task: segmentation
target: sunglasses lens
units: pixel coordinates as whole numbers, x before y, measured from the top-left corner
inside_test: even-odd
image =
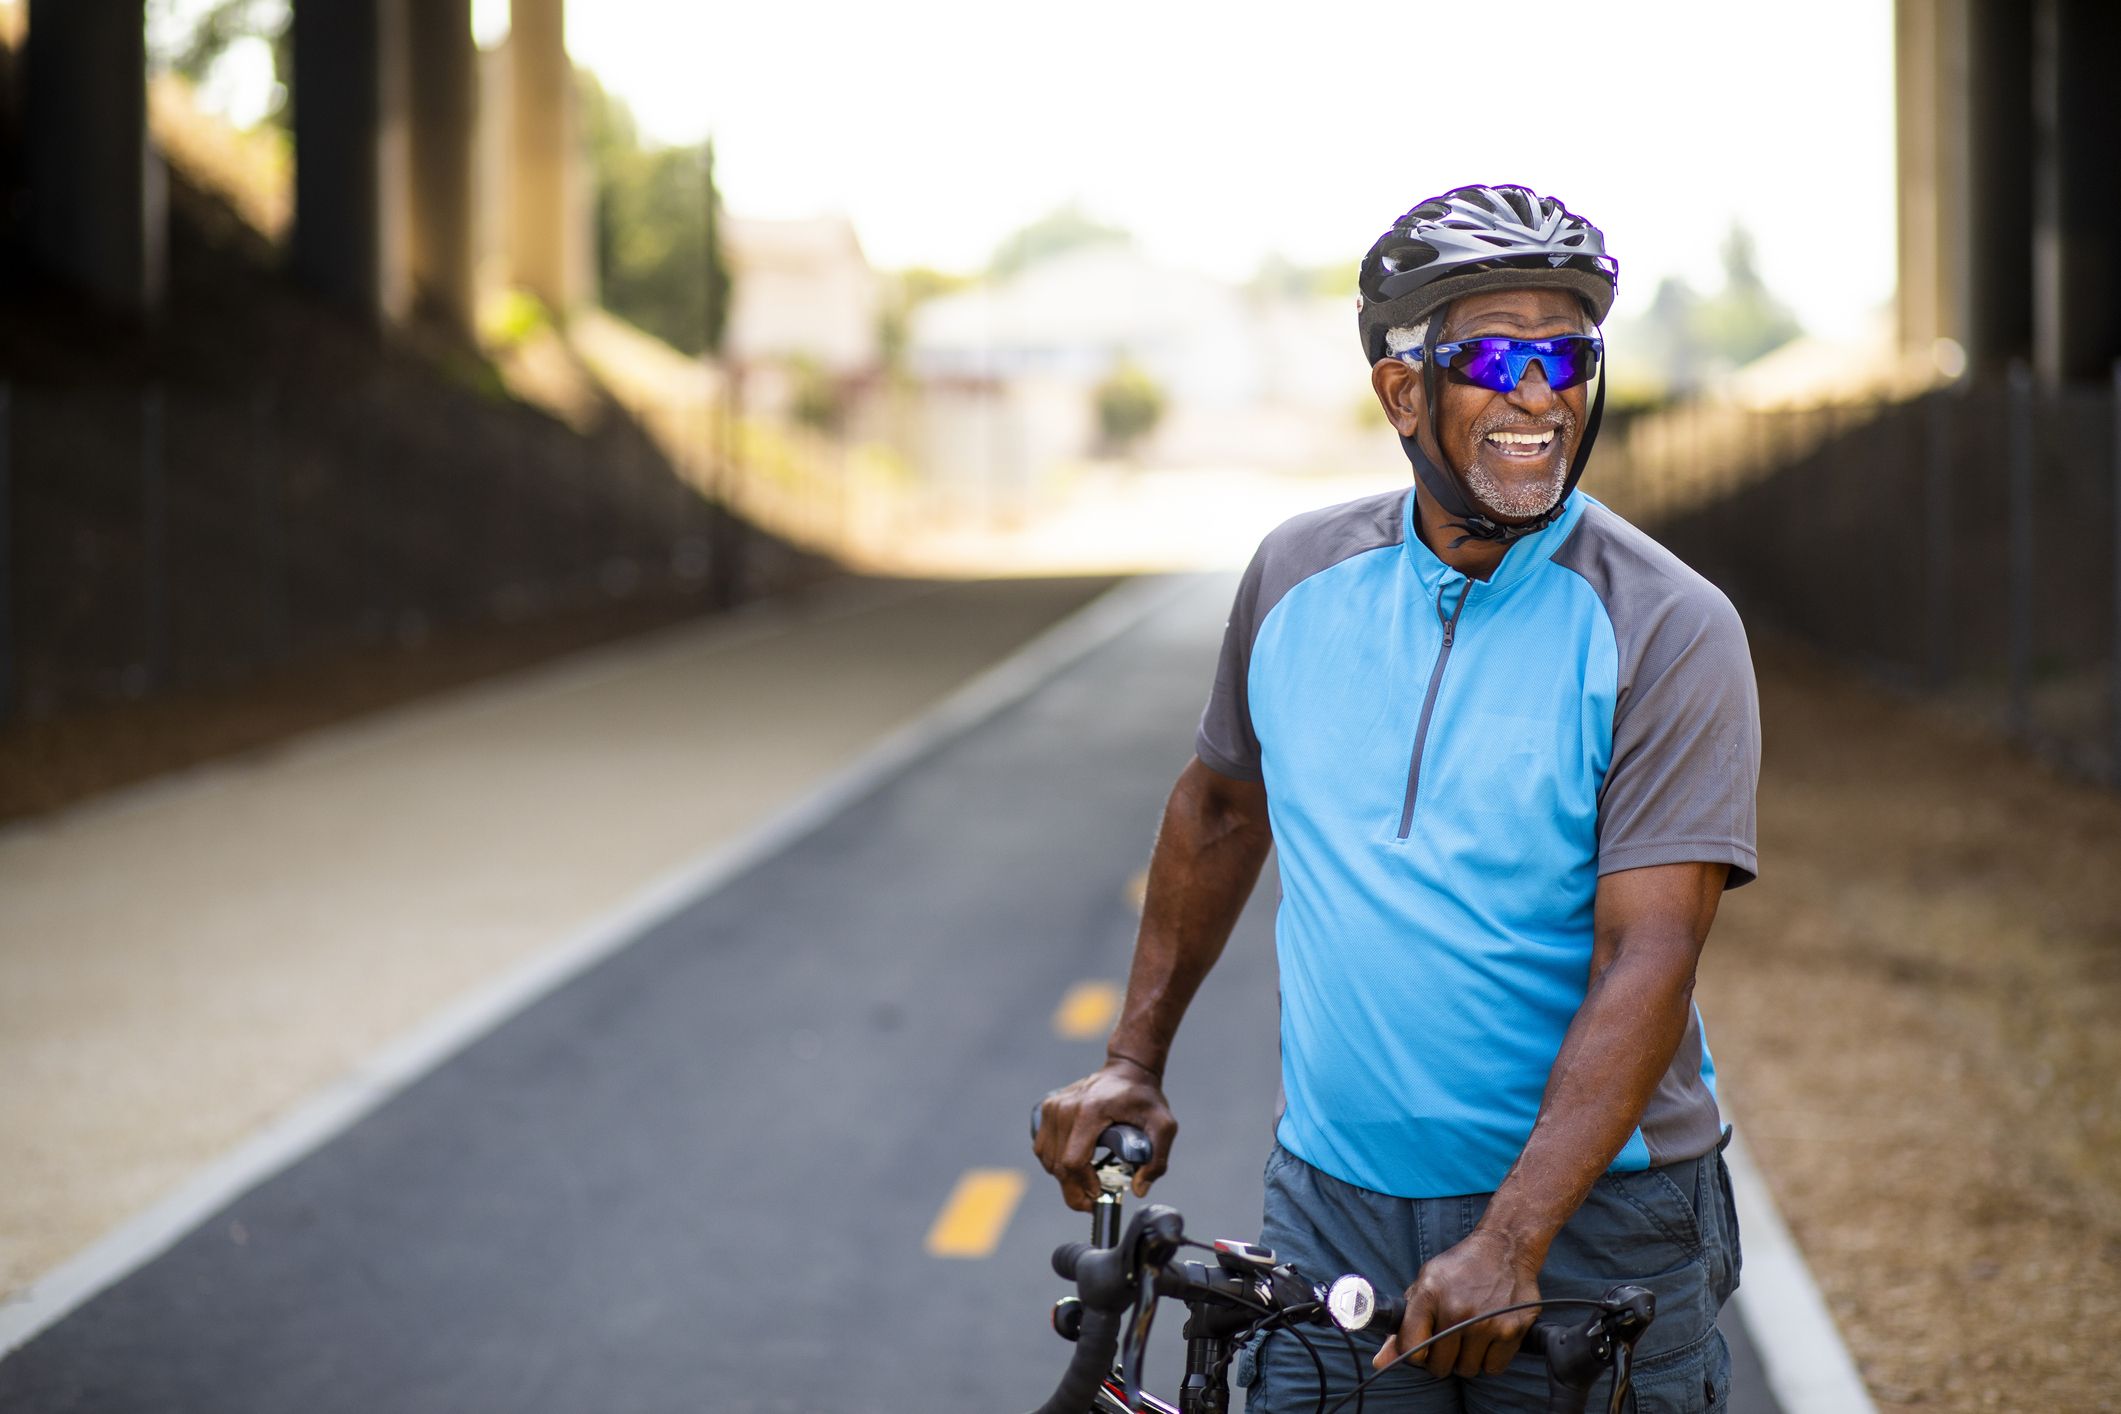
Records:
[[[1515,386],[1517,376],[1511,365],[1510,349],[1514,341],[1503,339],[1465,340],[1446,367],[1466,381],[1495,392],[1508,392]]]
[[[1522,341],[1500,338],[1463,341],[1446,366],[1455,374],[1469,382],[1502,394],[1513,390],[1533,362],[1538,362],[1549,386],[1557,391],[1586,382],[1599,367],[1599,342],[1587,336],[1568,336],[1549,340]]]
[[[1554,348],[1552,354],[1540,353],[1539,358],[1550,387],[1558,391],[1584,383],[1594,374],[1598,366],[1600,349],[1596,341],[1587,337],[1575,336],[1539,343]]]

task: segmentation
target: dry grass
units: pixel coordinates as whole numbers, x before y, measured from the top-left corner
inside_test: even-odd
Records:
[[[1762,880],[1728,900],[1704,965],[1703,1001],[1730,1100],[1880,1404],[1940,1410],[2085,1410],[2117,1408],[2110,1378],[2121,1328],[2121,868],[2121,796],[2057,778],[1995,742],[1770,644],[1759,656],[1767,749],[1761,804]]]

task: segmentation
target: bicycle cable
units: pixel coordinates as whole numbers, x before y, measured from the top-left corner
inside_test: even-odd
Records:
[[[1335,1328],[1339,1333],[1351,1359],[1351,1370],[1359,1382],[1362,1377],[1363,1359],[1351,1333],[1338,1327],[1336,1322]],[[1354,1414],[1365,1414],[1365,1399],[1363,1390],[1359,1386],[1355,1392],[1355,1403]],[[1317,1405],[1323,1405],[1327,1392],[1321,1380],[1321,1390]]]
[[[1435,1332],[1431,1336],[1399,1355],[1389,1364],[1360,1379],[1355,1387],[1332,1405],[1321,1410],[1319,1414],[1335,1414],[1371,1384],[1382,1378],[1397,1366],[1410,1360],[1442,1338],[1497,1316],[1527,1310],[1537,1310],[1552,1306],[1579,1306],[1603,1309],[1604,1302],[1588,1298],[1546,1298],[1511,1305],[1478,1314]]]
[[[1307,1319],[1320,1309],[1320,1303],[1314,1301],[1275,1311],[1271,1311],[1231,1337],[1227,1348],[1214,1370],[1218,1381],[1224,1378],[1237,1347],[1257,1335],[1269,1332],[1277,1326],[1298,1341],[1312,1362],[1322,1401],[1326,1383],[1325,1364],[1317,1349],[1301,1330],[1288,1323],[1300,1317]],[[1357,1408],[1359,1414],[1362,1407],[1359,1402]],[[1349,1342],[1352,1354],[1353,1342]]]

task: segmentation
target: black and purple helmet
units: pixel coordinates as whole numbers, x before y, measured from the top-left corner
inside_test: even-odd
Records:
[[[1399,218],[1362,259],[1358,274],[1358,326],[1366,358],[1373,363],[1386,356],[1385,335],[1390,328],[1415,324],[1455,298],[1478,289],[1549,287],[1568,289],[1584,300],[1594,322],[1603,322],[1617,291],[1617,261],[1605,253],[1602,231],[1568,210],[1557,198],[1539,196],[1521,185],[1459,187],[1422,202]]]

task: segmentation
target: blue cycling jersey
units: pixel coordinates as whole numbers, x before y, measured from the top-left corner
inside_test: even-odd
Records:
[[[1442,562],[1416,533],[1411,489],[1300,515],[1266,538],[1241,583],[1195,749],[1213,770],[1265,783],[1284,893],[1277,920],[1285,1104],[1277,1135],[1286,1148],[1333,1176],[1375,1191],[1416,1199],[1494,1191],[1529,1137],[1553,1060],[1587,990],[1596,881],[1604,873],[1679,861],[1724,863],[1733,887],[1754,876],[1759,727],[1751,662],[1741,623],[1723,595],[1655,542],[1579,491],[1555,523],[1514,543],[1488,580],[1472,580]],[[1708,1152],[1720,1132],[1712,1065],[1697,1013],[1616,1168],[1639,1168]]]

